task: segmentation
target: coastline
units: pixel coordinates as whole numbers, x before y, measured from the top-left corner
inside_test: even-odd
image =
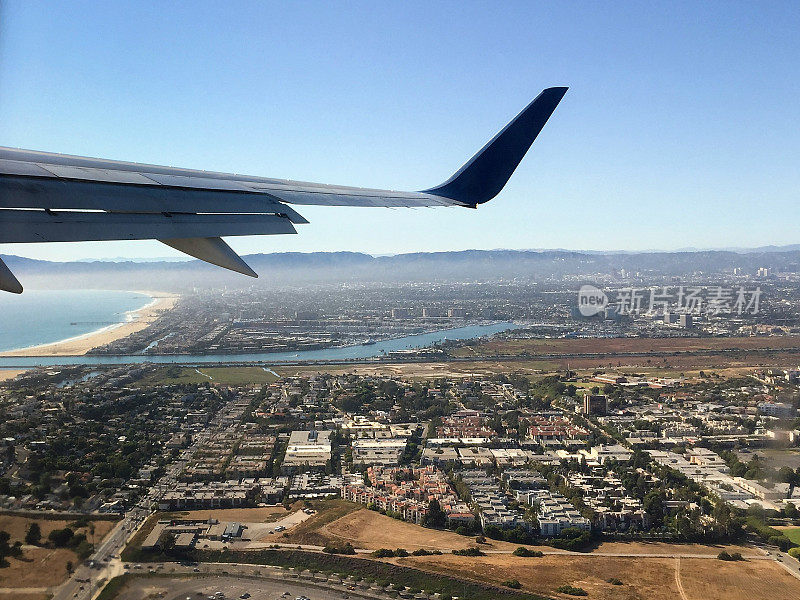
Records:
[[[124,322],[111,325],[74,337],[50,343],[15,349],[0,352],[0,357],[30,357],[53,356],[71,356],[84,355],[93,348],[107,344],[139,331],[151,324],[164,311],[173,308],[180,296],[172,293],[153,291],[130,290],[151,297],[151,301],[139,309],[126,312]]]

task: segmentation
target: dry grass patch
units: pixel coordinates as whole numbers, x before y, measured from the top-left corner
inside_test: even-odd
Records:
[[[570,339],[548,339],[492,340],[479,343],[473,346],[459,349],[459,353],[466,356],[494,355],[545,354],[581,354],[594,353],[614,354],[632,352],[663,353],[732,350],[754,351],[762,349],[779,350],[800,350],[800,336],[786,335],[787,336],[735,338],[592,338]]]
[[[77,566],[80,561],[72,550],[62,548],[56,549],[33,547],[26,547],[23,556],[19,559],[9,558],[10,567],[0,569],[0,587],[11,588],[31,587],[35,588],[56,586],[67,579],[67,563],[72,562],[73,566]],[[12,598],[13,594],[2,594],[0,599],[4,600]]]
[[[365,510],[361,505],[338,499],[331,499],[312,503],[317,513],[297,525],[275,541],[282,542],[288,541],[294,543],[316,545],[324,545],[330,540],[319,532],[326,525],[357,510]]]
[[[32,587],[51,587],[59,584],[67,578],[66,563],[71,562],[75,567],[81,562],[73,550],[64,548],[49,548],[25,546],[21,559],[9,558],[10,566],[6,568],[0,568],[0,588]],[[39,524],[44,543],[52,530],[71,526],[76,520],[60,520],[38,519],[14,515],[0,515],[0,530],[6,530],[11,536],[12,542],[18,540],[23,541],[30,524],[35,521]],[[84,533],[89,541],[93,540],[97,545],[116,525],[117,521],[95,520],[95,536],[90,535],[89,527],[73,528],[76,533]],[[0,600],[6,600],[15,596],[2,593]],[[29,599],[33,597],[27,594],[22,597]]]
[[[522,583],[522,590],[565,599],[571,598],[555,591],[560,585],[570,585],[586,589],[591,600],[673,600],[682,598],[676,581],[676,568],[680,562],[680,580],[687,600],[792,600],[800,598],[800,582],[772,561],[764,559],[733,563],[726,563],[713,559],[629,558],[588,555],[549,555],[539,558],[523,558],[505,555],[491,555],[480,557],[461,557],[450,555],[423,557],[410,557],[392,560],[399,564],[495,584],[514,578]],[[614,585],[606,581],[612,577],[621,581],[623,585]]]
[[[762,599],[777,600],[795,600],[800,597],[800,581],[788,573],[781,567],[771,560],[758,560],[730,563],[700,559],[682,559],[680,570],[681,580],[688,600],[758,600]]]
[[[472,579],[488,583],[499,584],[510,579],[517,579],[522,585],[521,591],[532,592],[556,598],[573,599],[573,597],[557,593],[556,589],[562,585],[570,585],[586,589],[591,600],[674,600],[679,597],[674,575],[674,560],[657,558],[635,559],[565,555],[561,556],[549,555],[538,558],[524,558],[505,555],[491,555],[480,557],[461,557],[450,555],[428,557],[411,557],[395,560],[400,564]],[[606,580],[612,576],[622,581],[623,585],[613,585]]]
[[[319,528],[316,533],[325,540],[338,543],[349,542],[357,548],[373,549],[386,548],[394,549],[401,547],[411,551],[419,549],[450,551],[476,545],[474,537],[463,536],[453,532],[424,528],[418,525],[395,519],[365,508],[360,508]],[[500,541],[489,540],[481,547],[488,550],[503,550],[512,551],[520,545]]]
[[[75,523],[76,519],[64,520],[39,519],[14,515],[0,514],[0,529],[9,532],[12,541],[19,540],[24,542],[24,538],[29,527],[32,522],[37,522],[40,527],[43,541],[46,541],[50,532],[55,529],[61,529]],[[116,527],[117,521],[102,520],[93,521],[95,527],[94,542],[99,543],[112,528]],[[82,528],[72,528],[77,533],[84,533],[91,543],[92,537],[87,526]]]
[[[737,552],[746,557],[751,556],[764,556],[756,548],[740,545],[717,545],[695,544],[673,544],[661,542],[647,542],[638,541],[634,542],[604,542],[597,548],[596,552],[603,553],[635,554],[648,555],[658,554],[669,555],[704,555],[716,557],[723,550],[730,553]]]

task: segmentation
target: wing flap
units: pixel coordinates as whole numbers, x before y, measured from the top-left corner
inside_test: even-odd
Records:
[[[288,217],[273,215],[201,214],[144,214],[66,211],[60,212],[33,210],[0,210],[0,241],[7,243],[48,242],[191,238],[206,238],[222,236],[290,234],[297,233]]]
[[[163,239],[159,241],[177,250],[206,262],[256,278],[259,277],[236,252],[219,237],[210,237],[206,238],[189,238]]]
[[[290,207],[278,201],[268,193],[244,193],[214,190],[175,188],[156,186],[124,185],[102,181],[81,181],[7,175],[0,175],[0,209],[32,208],[58,210],[99,210],[119,212],[158,213],[245,213],[286,214],[295,224],[308,223],[305,219]]]
[[[23,288],[20,282],[16,278],[4,262],[0,258],[0,290],[18,294],[23,293]]]

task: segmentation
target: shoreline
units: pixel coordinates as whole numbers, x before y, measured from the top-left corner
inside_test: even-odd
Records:
[[[112,342],[144,329],[149,325],[159,316],[161,312],[173,308],[180,296],[172,293],[155,291],[129,290],[132,292],[149,296],[151,300],[139,309],[126,312],[124,321],[83,334],[54,342],[9,350],[0,352],[0,357],[34,357],[57,356],[83,356],[92,349]]]

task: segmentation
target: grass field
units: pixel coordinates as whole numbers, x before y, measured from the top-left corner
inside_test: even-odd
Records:
[[[60,584],[67,576],[67,563],[78,564],[79,560],[72,549],[35,547],[25,545],[21,559],[9,558],[10,566],[6,568],[0,568],[0,588],[41,587],[48,587]],[[74,520],[57,520],[35,519],[13,515],[0,515],[0,529],[9,532],[12,542],[17,540],[24,541],[24,537],[31,523],[36,521],[42,530],[42,539],[46,541],[47,537],[52,530],[70,526]],[[99,520],[94,522],[95,526],[94,542],[98,544],[115,525],[116,521]],[[92,536],[87,528],[73,528],[75,532],[85,533],[91,542]],[[14,596],[4,593],[0,598],[4,600]]]
[[[781,528],[782,533],[791,540],[794,544],[800,545],[800,527],[793,527],[791,528]]]
[[[141,381],[139,385],[164,385],[182,383],[198,384],[207,382],[225,385],[248,385],[272,383],[278,379],[275,375],[259,367],[249,366],[213,367],[161,367],[145,376]]]

